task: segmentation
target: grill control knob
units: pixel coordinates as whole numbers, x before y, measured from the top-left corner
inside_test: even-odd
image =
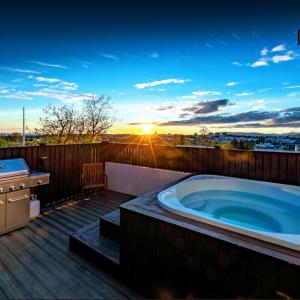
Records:
[[[4,188],[2,187],[0,187],[0,193],[3,193],[4,192]]]
[[[15,186],[14,185],[10,185],[9,188],[12,192],[13,191],[15,190]]]
[[[41,185],[43,182],[43,180],[39,179],[37,182],[38,185]]]
[[[23,189],[27,186],[26,185],[25,183],[20,183],[20,188]]]

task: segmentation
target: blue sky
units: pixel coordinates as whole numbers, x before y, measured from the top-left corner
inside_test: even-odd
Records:
[[[300,113],[300,48],[297,44],[297,31],[300,27],[300,5],[295,1],[288,1],[280,4],[276,1],[244,2],[228,1],[203,3],[191,2],[181,6],[169,3],[157,5],[154,1],[149,8],[133,2],[112,6],[86,1],[78,4],[62,3],[52,1],[43,6],[35,2],[5,4],[0,13],[0,131],[19,131],[21,126],[21,108],[25,105],[27,112],[27,124],[30,130],[38,126],[37,122],[42,110],[47,104],[80,106],[83,99],[96,95],[105,94],[112,97],[114,115],[116,122],[112,132],[138,132],[143,123],[152,123],[155,131],[164,132],[192,133],[198,131],[199,127],[206,126],[212,131],[239,131],[282,132],[299,131]]]

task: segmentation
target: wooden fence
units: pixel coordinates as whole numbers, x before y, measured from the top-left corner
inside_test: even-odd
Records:
[[[43,205],[75,197],[80,194],[80,174],[82,162],[103,162],[107,161],[188,172],[215,174],[283,183],[289,184],[300,185],[300,153],[229,150],[225,150],[210,148],[176,147],[168,146],[157,146],[130,144],[106,143],[108,144],[84,144],[62,145],[51,145],[27,147],[0,148],[0,159],[21,157],[25,158],[31,170],[43,170],[51,173],[51,182],[49,186],[40,188],[39,194]]]

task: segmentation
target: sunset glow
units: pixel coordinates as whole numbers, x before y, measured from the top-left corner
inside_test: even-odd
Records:
[[[0,12],[1,28],[9,27],[2,34],[0,65],[0,132],[22,132],[22,107],[26,107],[26,126],[31,133],[37,127],[43,110],[48,104],[58,106],[69,105],[78,111],[86,98],[103,95],[111,97],[115,123],[108,133],[140,134],[161,133],[191,134],[206,126],[210,131],[272,133],[300,132],[300,117],[299,110],[300,88],[299,75],[300,49],[297,43],[297,30],[299,23],[299,3],[295,1],[274,6],[267,17],[261,12],[269,10],[269,5],[260,1],[242,2],[226,0],[226,17],[222,8],[217,9],[213,3],[207,2],[204,6],[195,4],[172,9],[167,5],[149,7],[149,11],[139,11],[137,7],[131,8],[125,1],[120,8],[123,18],[117,15],[113,6],[99,4],[91,6],[76,4],[72,9],[67,5],[61,5],[58,10],[52,2],[43,7],[43,23],[35,19],[36,14],[33,8],[25,2],[17,8],[23,13],[12,20],[8,16],[15,16],[15,6],[7,2]],[[58,16],[54,23],[53,15]],[[64,17],[69,16],[71,22]],[[100,10],[103,17],[99,18]]]
[[[152,134],[153,132],[153,126],[150,124],[144,124],[142,127],[143,134]]]

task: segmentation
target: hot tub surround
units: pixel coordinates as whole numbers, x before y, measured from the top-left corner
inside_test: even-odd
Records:
[[[239,296],[273,298],[277,297],[277,291],[289,294],[296,298],[300,296],[300,252],[243,234],[202,222],[173,213],[161,207],[156,200],[160,190],[139,197],[121,206],[120,243],[120,267],[124,277],[131,280],[135,285],[146,289],[147,293],[157,297],[162,292],[170,293],[176,297],[185,297],[192,295],[199,297],[230,298]]]
[[[158,203],[164,208],[174,213],[199,221],[253,237],[291,248],[300,251],[300,187],[273,183],[229,177],[213,175],[197,175],[189,178],[177,184],[166,189],[158,194]]]

